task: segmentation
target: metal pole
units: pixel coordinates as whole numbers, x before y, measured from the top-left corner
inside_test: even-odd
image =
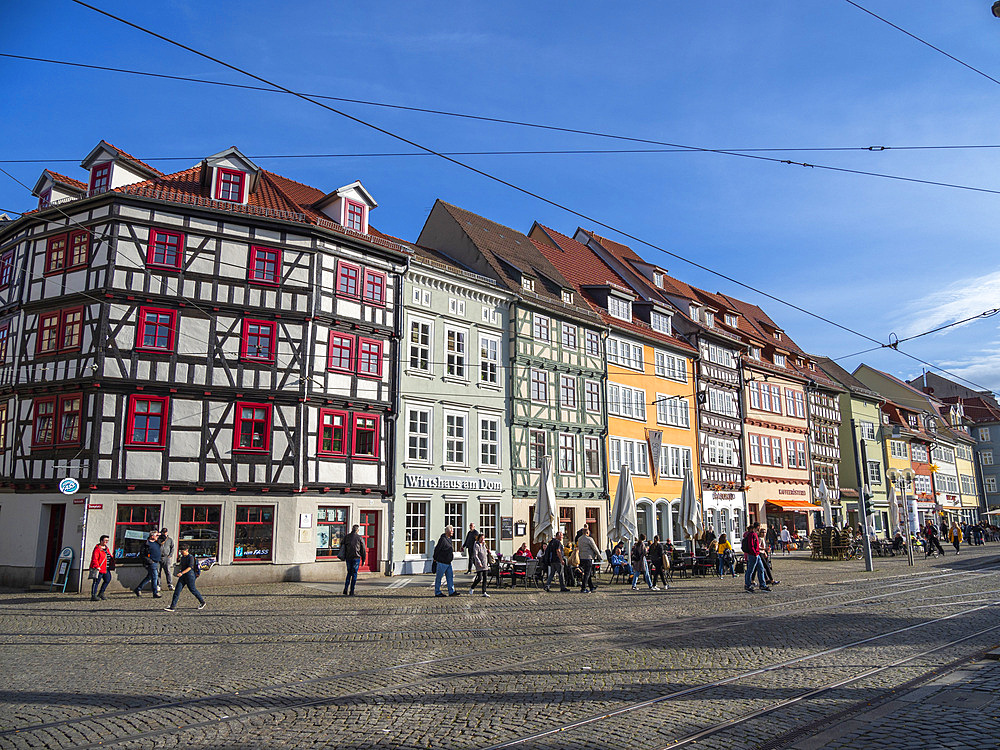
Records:
[[[864,476],[862,472],[862,451],[864,451],[864,440],[860,440],[860,450],[858,449],[859,443],[856,432],[856,422],[852,417],[851,422],[852,438],[855,448],[856,470],[858,481],[859,503],[859,510],[862,517],[862,524],[864,540],[863,548],[866,571],[873,572],[873,564],[869,533],[868,517],[864,494],[865,490]]]
[[[914,564],[913,553],[912,547],[913,543],[910,525],[909,512],[909,505],[906,494],[906,488],[909,483],[908,479],[901,473],[897,476],[902,486],[902,495],[901,493],[902,502],[900,505],[903,511],[904,527],[906,531],[905,535],[908,563],[911,568]]]

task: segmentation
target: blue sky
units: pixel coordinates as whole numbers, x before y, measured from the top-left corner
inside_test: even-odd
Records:
[[[999,190],[1000,150],[900,150],[908,146],[1000,144],[1000,87],[841,0],[777,0],[767,3],[627,3],[610,10],[607,3],[467,3],[385,2],[374,4],[165,2],[144,4],[95,0],[96,5],[295,90],[514,119],[717,149],[893,146],[898,150],[766,153],[784,159]],[[996,263],[1000,196],[706,153],[461,157],[475,166],[885,342],[1000,306],[1000,264]],[[45,166],[82,179],[78,163],[102,137],[169,173],[234,144],[248,155],[402,152],[411,147],[289,96],[149,79],[0,58],[4,84],[0,160],[39,159],[40,163],[0,165],[30,187]],[[431,156],[377,157],[257,160],[262,167],[328,191],[359,178],[380,204],[371,221],[384,231],[413,240],[437,197],[527,232],[535,219],[567,233],[593,224]],[[5,6],[1,52],[245,83],[246,78],[65,0]],[[642,148],[619,141],[340,103],[343,110],[440,151]],[[988,0],[866,0],[860,4],[996,78],[1000,78],[1000,20],[991,17]],[[834,358],[871,347],[870,343],[630,241],[640,253],[690,283],[759,303],[805,349]],[[901,347],[994,390],[1000,389],[1000,321],[997,315]],[[892,351],[841,360],[850,370],[862,360],[907,378],[920,373],[921,365]],[[22,186],[0,173],[0,210],[27,211],[36,203]]]

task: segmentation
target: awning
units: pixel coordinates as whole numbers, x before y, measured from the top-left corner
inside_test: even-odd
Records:
[[[822,507],[805,500],[782,499],[778,500],[767,499],[766,503],[779,507],[783,511],[796,512],[821,511]]]

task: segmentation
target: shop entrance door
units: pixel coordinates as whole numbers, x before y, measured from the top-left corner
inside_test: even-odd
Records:
[[[376,573],[379,569],[378,544],[379,525],[378,521],[379,511],[360,511],[359,526],[359,532],[366,549],[366,560],[359,569]]]
[[[48,505],[49,514],[44,565],[44,572],[43,581],[51,581],[54,574],[57,559],[62,547],[62,539],[66,506],[62,504]]]

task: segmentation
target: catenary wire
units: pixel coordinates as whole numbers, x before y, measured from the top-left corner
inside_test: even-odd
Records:
[[[162,78],[291,95],[324,107],[319,99],[403,110],[588,136],[665,146],[680,152],[709,153],[754,159],[768,162],[942,187],[995,194],[1000,194],[1000,190],[838,167],[761,156],[758,152],[777,151],[847,150],[843,148],[805,149],[726,149],[702,147],[602,132],[477,115],[317,94],[304,94],[298,93],[241,69],[85,3],[79,4],[220,64],[267,84],[270,88],[100,66],[1,53],[0,56]],[[450,152],[434,151],[331,107],[325,108],[422,149],[425,155],[450,157]],[[856,150],[884,151],[893,149],[886,146],[855,147]],[[472,169],[471,166],[452,160],[456,164]],[[961,146],[944,146],[941,148],[961,148]],[[912,150],[921,147],[905,147]]]
[[[71,0],[76,4],[184,50],[246,76],[301,100],[311,103],[367,128],[437,156],[455,165],[560,209],[631,239],[758,294],[876,344],[882,344],[878,340],[767,292],[631,234],[553,200],[430,148],[396,133],[309,97],[220,59],[80,0]],[[837,171],[864,173],[860,171],[779,160],[757,155],[737,154],[744,157]],[[896,347],[895,350],[915,360],[953,376],[982,390],[988,390],[957,374],[909,354]],[[692,150],[720,153],[730,153],[693,147]],[[999,190],[974,189],[1000,194]],[[679,146],[671,143],[657,142],[658,145]],[[925,182],[908,178],[900,178],[908,181]]]

